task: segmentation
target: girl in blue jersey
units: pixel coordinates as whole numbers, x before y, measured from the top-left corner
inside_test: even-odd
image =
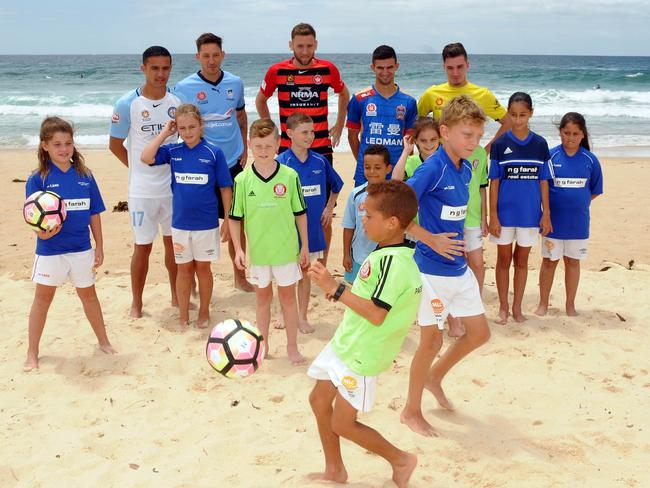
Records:
[[[495,271],[499,302],[499,323],[506,324],[509,314],[508,292],[510,266],[514,259],[514,295],[511,314],[518,323],[527,319],[522,312],[522,304],[528,269],[528,259],[531,247],[538,242],[540,230],[544,237],[552,230],[549,206],[549,181],[552,177],[552,169],[549,163],[549,150],[545,139],[529,130],[528,123],[533,114],[532,99],[527,93],[517,92],[509,98],[508,113],[512,121],[512,129],[501,136],[491,145],[489,174],[490,184],[490,241],[498,245],[497,261]]]
[[[553,231],[542,239],[542,265],[540,271],[540,300],[536,313],[541,316],[546,314],[555,271],[560,259],[563,258],[565,268],[566,312],[568,316],[576,316],[575,301],[580,275],[580,260],[586,258],[589,233],[590,214],[589,210],[591,201],[603,192],[603,180],[601,166],[595,155],[591,153],[585,119],[580,113],[569,112],[561,119],[559,127],[561,144],[550,151],[554,174],[550,189],[549,200],[551,213],[553,217]]]
[[[189,310],[192,282],[195,272],[198,279],[200,302],[197,323],[198,328],[206,328],[209,324],[209,309],[213,288],[213,279],[210,262],[216,261],[220,255],[218,205],[216,191],[220,192],[224,208],[230,208],[232,195],[232,180],[223,152],[203,138],[204,123],[198,108],[191,104],[183,104],[176,109],[175,120],[169,120],[163,129],[140,154],[142,162],[150,165],[170,164],[172,173],[172,236],[175,259],[178,266],[176,285],[179,307],[179,321],[182,329],[189,327]],[[160,146],[163,142],[177,131],[183,142]],[[221,229],[221,242],[227,242],[229,237],[227,219]]]
[[[57,288],[69,278],[74,286],[82,303],[85,314],[98,340],[99,348],[106,354],[116,354],[107,337],[101,307],[95,289],[95,271],[103,262],[103,241],[100,214],[105,208],[95,179],[86,165],[83,157],[74,146],[72,125],[57,117],[48,117],[42,122],[38,152],[39,167],[26,181],[26,196],[38,191],[47,190],[58,194],[66,202],[67,217],[63,224],[50,230],[37,232],[36,255],[31,279],[37,284],[29,318],[29,344],[24,370],[28,371],[39,368],[39,346],[49,308]],[[95,251],[91,246],[89,227],[95,242]]]

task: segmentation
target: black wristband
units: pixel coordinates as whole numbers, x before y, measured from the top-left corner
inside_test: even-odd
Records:
[[[332,299],[334,302],[338,301],[346,289],[347,288],[345,284],[344,283],[340,283],[335,293],[333,294]]]

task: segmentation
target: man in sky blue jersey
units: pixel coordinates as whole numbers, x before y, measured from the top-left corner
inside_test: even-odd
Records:
[[[172,67],[171,54],[162,46],[152,46],[144,51],[141,69],[145,76],[144,85],[127,93],[117,101],[112,117],[110,130],[109,149],[129,169],[128,192],[128,203],[134,237],[134,245],[130,268],[132,293],[131,317],[138,318],[142,316],[143,294],[153,242],[161,230],[165,252],[165,263],[169,276],[173,306],[178,306],[176,294],[176,283],[177,266],[175,262],[171,234],[171,216],[172,210],[171,177],[168,167],[149,167],[141,162],[140,158],[143,148],[160,133],[167,122],[175,117],[175,112],[180,100],[168,91],[167,85]],[[164,142],[173,143],[178,139],[175,135]]]
[[[395,75],[399,67],[395,50],[391,46],[381,45],[373,51],[371,68],[376,77],[374,84],[360,91],[349,100],[347,117],[348,139],[351,149],[357,160],[357,165],[354,177],[355,187],[366,182],[363,171],[363,155],[366,147],[373,144],[383,145],[389,149],[391,165],[396,164],[402,151],[404,135],[409,134],[417,117],[417,101],[412,97],[402,92],[395,82]]]
[[[245,167],[247,160],[247,117],[245,109],[244,88],[240,77],[221,69],[225,54],[222,48],[222,39],[212,33],[204,33],[196,39],[197,52],[196,57],[201,66],[200,70],[177,83],[173,91],[183,102],[192,103],[198,107],[204,120],[205,128],[204,136],[207,141],[219,147],[224,153],[233,180]],[[233,264],[233,269],[236,288],[246,291],[253,291],[252,287],[247,281],[244,273]],[[232,261],[235,255],[233,243],[229,240],[229,253]],[[224,218],[224,208],[219,200],[219,217]]]

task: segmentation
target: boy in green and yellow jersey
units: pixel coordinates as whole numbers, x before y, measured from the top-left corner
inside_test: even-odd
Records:
[[[357,412],[369,412],[373,404],[378,374],[390,368],[417,313],[423,284],[413,257],[413,250],[404,243],[404,232],[417,213],[417,202],[414,192],[403,182],[392,180],[368,185],[363,225],[368,238],[378,243],[377,249],[365,259],[351,289],[335,280],[321,263],[311,264],[309,276],[325,293],[327,298],[344,303],[347,307],[342,320],[333,337],[309,368],[308,375],[317,381],[309,398],[317,423],[325,457],[325,469],[317,478],[345,483],[347,476],[340,449],[340,436],[344,437],[381,456],[389,462],[393,470],[393,481],[400,487],[406,486],[417,463],[416,455],[398,449],[373,429],[357,421]]]

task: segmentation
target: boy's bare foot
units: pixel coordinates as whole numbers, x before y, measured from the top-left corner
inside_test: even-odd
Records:
[[[250,293],[254,291],[254,287],[246,280],[245,276],[239,276],[235,275],[234,285],[235,289],[248,293]]]
[[[448,319],[449,326],[448,335],[450,337],[455,337],[453,338],[462,337],[466,332],[464,327],[462,324],[460,319],[456,317]]]
[[[139,306],[132,305],[130,310],[129,317],[135,319],[141,318],[142,316],[142,307],[137,307]]]
[[[579,313],[576,311],[575,306],[576,305],[570,304],[566,304],[566,315],[570,317],[574,317],[579,316]]]
[[[400,421],[408,427],[414,432],[418,434],[422,435],[426,437],[432,437],[437,436],[434,430],[432,425],[427,422],[420,411],[418,414],[410,414],[403,410],[400,416]]]
[[[37,357],[32,357],[28,356],[23,365],[23,371],[25,372],[29,372],[35,369],[38,370],[39,368],[39,362]]]
[[[290,360],[292,365],[300,365],[305,363],[306,362],[306,358],[300,354],[300,353],[297,348],[287,348],[287,354]]]
[[[274,323],[274,328],[280,330],[285,329],[285,325],[284,324],[283,319],[277,319]]]
[[[409,480],[413,472],[417,466],[417,456],[414,454],[405,452],[402,458],[396,463],[392,465],[393,471],[392,479],[398,488],[407,488]]]
[[[184,332],[185,331],[189,329],[189,321],[179,321],[179,324],[180,330]]]
[[[426,381],[425,388],[433,394],[440,406],[450,411],[454,411],[455,409],[453,404],[446,396],[441,386],[440,382],[434,380],[430,378]]]
[[[118,353],[116,349],[109,343],[105,344],[99,344],[98,346],[100,350],[101,351],[106,354],[116,354]]]
[[[513,318],[517,323],[522,323],[526,321],[527,317],[519,310],[515,311],[515,309],[514,308],[512,312]]]
[[[208,318],[206,319],[197,319],[197,323],[196,324],[197,328],[201,329],[205,329],[209,327],[210,323],[210,319]]]
[[[346,483],[348,476],[347,472],[344,466],[339,467],[330,469],[326,467],[325,472],[319,472],[309,473],[307,476],[308,479],[312,481],[331,481],[337,483]]]
[[[539,316],[544,316],[546,315],[548,310],[548,306],[540,303],[534,313]]]
[[[509,314],[508,310],[506,309],[500,308],[499,311],[498,316],[499,318],[498,323],[502,325],[506,325],[508,320]]]
[[[310,334],[316,331],[315,330],[312,326],[311,326],[307,320],[299,320],[298,328],[301,333],[306,334]]]

